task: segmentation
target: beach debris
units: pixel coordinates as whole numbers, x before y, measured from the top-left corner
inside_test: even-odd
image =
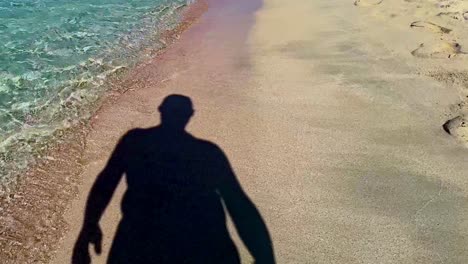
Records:
[[[452,30],[445,27],[440,26],[431,22],[423,21],[416,21],[410,24],[411,29],[412,28],[416,27],[420,28],[424,28],[429,30],[433,32],[439,33],[443,33],[447,34],[451,32]]]
[[[354,5],[357,6],[369,6],[378,5],[382,3],[384,1],[382,0],[355,0]]]

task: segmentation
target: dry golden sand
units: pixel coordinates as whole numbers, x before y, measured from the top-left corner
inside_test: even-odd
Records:
[[[468,77],[468,32],[467,28],[468,18],[468,0],[386,0],[377,2],[369,0],[362,0],[357,3],[365,17],[371,17],[370,22],[374,24],[373,28],[381,28],[380,33],[373,36],[382,40],[382,45],[399,55],[410,54],[416,58],[408,63],[417,64],[422,74],[433,77],[437,80],[460,91],[460,101],[453,109],[445,127],[450,134],[458,138],[468,146],[468,85],[466,81]]]

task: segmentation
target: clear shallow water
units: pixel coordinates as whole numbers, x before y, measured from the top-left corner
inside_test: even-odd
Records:
[[[56,131],[70,126],[90,114],[87,107],[97,100],[104,89],[105,78],[131,65],[136,61],[143,47],[152,46],[157,44],[154,38],[159,30],[174,27],[178,21],[177,10],[188,2],[185,0],[82,0],[78,1],[66,0],[0,0],[0,184],[9,182],[14,178],[14,174],[25,168],[32,159],[37,148],[52,137]]]

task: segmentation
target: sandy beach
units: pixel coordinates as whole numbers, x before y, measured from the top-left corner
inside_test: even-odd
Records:
[[[157,108],[169,94],[181,94],[191,98],[195,112],[186,130],[196,137],[216,143],[226,155],[242,187],[260,213],[271,237],[277,263],[468,263],[468,229],[468,130],[466,126],[468,83],[466,12],[464,1],[427,1],[363,0],[351,1],[209,0],[198,3],[197,19],[165,51],[131,70],[123,82],[125,92],[106,100],[90,122],[88,133],[78,136],[81,143],[73,148],[62,147],[63,158],[80,164],[76,169],[51,171],[59,186],[67,186],[64,196],[39,194],[37,198],[60,201],[52,223],[60,223],[47,239],[54,241],[49,248],[29,249],[21,244],[23,255],[4,254],[7,263],[70,263],[73,248],[83,224],[84,210],[91,187],[120,139],[129,129],[153,127],[161,122]],[[122,179],[100,222],[103,234],[102,254],[97,255],[92,251],[92,263],[106,263],[121,214],[121,201],[127,186]],[[228,218],[229,231],[239,251],[242,263],[252,263],[252,257]],[[33,237],[28,240],[33,245],[43,245]]]

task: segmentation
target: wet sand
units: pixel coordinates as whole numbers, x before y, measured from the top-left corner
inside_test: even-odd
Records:
[[[81,191],[82,177],[84,153],[87,148],[88,134],[92,129],[92,120],[82,120],[77,124],[64,130],[56,131],[54,141],[41,146],[35,161],[25,168],[15,184],[6,185],[7,190],[3,189],[0,192],[0,260],[4,263],[48,263],[53,255],[61,238],[68,232],[70,225],[64,220],[64,213],[70,205],[70,201]],[[108,80],[106,84],[109,91],[93,106],[94,110],[112,105],[123,93],[141,86],[138,78],[130,78],[134,70],[127,74],[117,74]],[[188,7],[180,10],[181,20],[177,27],[172,30],[161,32],[159,40],[165,46],[169,45],[176,41],[184,31],[206,11],[207,5],[205,1],[198,1]],[[146,55],[154,57],[163,52],[159,44],[153,48],[148,47],[141,51],[142,58]],[[144,65],[149,61],[142,61],[139,65]]]
[[[173,93],[181,93],[192,98],[196,112],[187,129],[196,136],[217,143],[227,155],[243,187],[260,211],[271,233],[278,263],[466,263],[468,259],[468,196],[468,165],[466,148],[442,129],[442,124],[453,115],[453,106],[460,102],[460,91],[421,73],[422,62],[403,49],[390,50],[382,32],[389,32],[403,39],[405,30],[388,24],[375,22],[375,18],[351,3],[340,1],[293,1],[267,0],[262,4],[256,1],[209,0],[209,10],[164,53],[129,73],[129,89],[120,97],[104,105],[93,119],[83,155],[82,185],[65,216],[70,230],[61,241],[53,263],[68,263],[73,245],[81,226],[86,198],[96,176],[103,167],[119,137],[133,127],[151,127],[160,121],[156,109],[164,97]],[[120,214],[119,205],[125,186],[122,182],[101,222],[104,234],[104,254],[93,257],[93,263],[104,263]],[[233,231],[244,264],[251,258]]]
[[[252,82],[247,42],[248,35],[254,22],[254,13],[261,5],[260,1],[245,0],[234,2],[224,0],[218,1],[207,0],[209,8],[198,21],[182,34],[180,39],[152,61],[147,62],[130,73],[125,83],[135,83],[122,96],[102,107],[92,122],[92,129],[87,138],[87,147],[84,154],[84,170],[82,175],[83,183],[76,200],[72,204],[66,216],[71,229],[64,238],[52,263],[65,263],[70,260],[72,249],[81,227],[86,199],[95,177],[103,167],[119,138],[127,131],[136,127],[150,127],[159,124],[159,116],[157,109],[163,98],[170,94],[177,93],[187,95],[194,101],[195,115],[190,122],[188,130],[199,138],[213,141],[230,154],[226,147],[226,135],[231,134],[229,145],[251,144],[243,141],[245,136],[237,133],[248,133],[248,130],[240,131],[243,116],[250,115],[251,109],[244,109],[248,94],[237,92],[242,89],[248,90]],[[101,222],[104,235],[102,256],[93,255],[93,263],[105,263],[110,246],[120,217],[120,201],[125,190],[125,183],[121,183]],[[242,111],[243,115],[236,116],[236,111]],[[234,166],[235,172],[242,173],[238,168]],[[243,254],[249,258],[244,249]],[[240,156],[245,155],[239,151]]]

